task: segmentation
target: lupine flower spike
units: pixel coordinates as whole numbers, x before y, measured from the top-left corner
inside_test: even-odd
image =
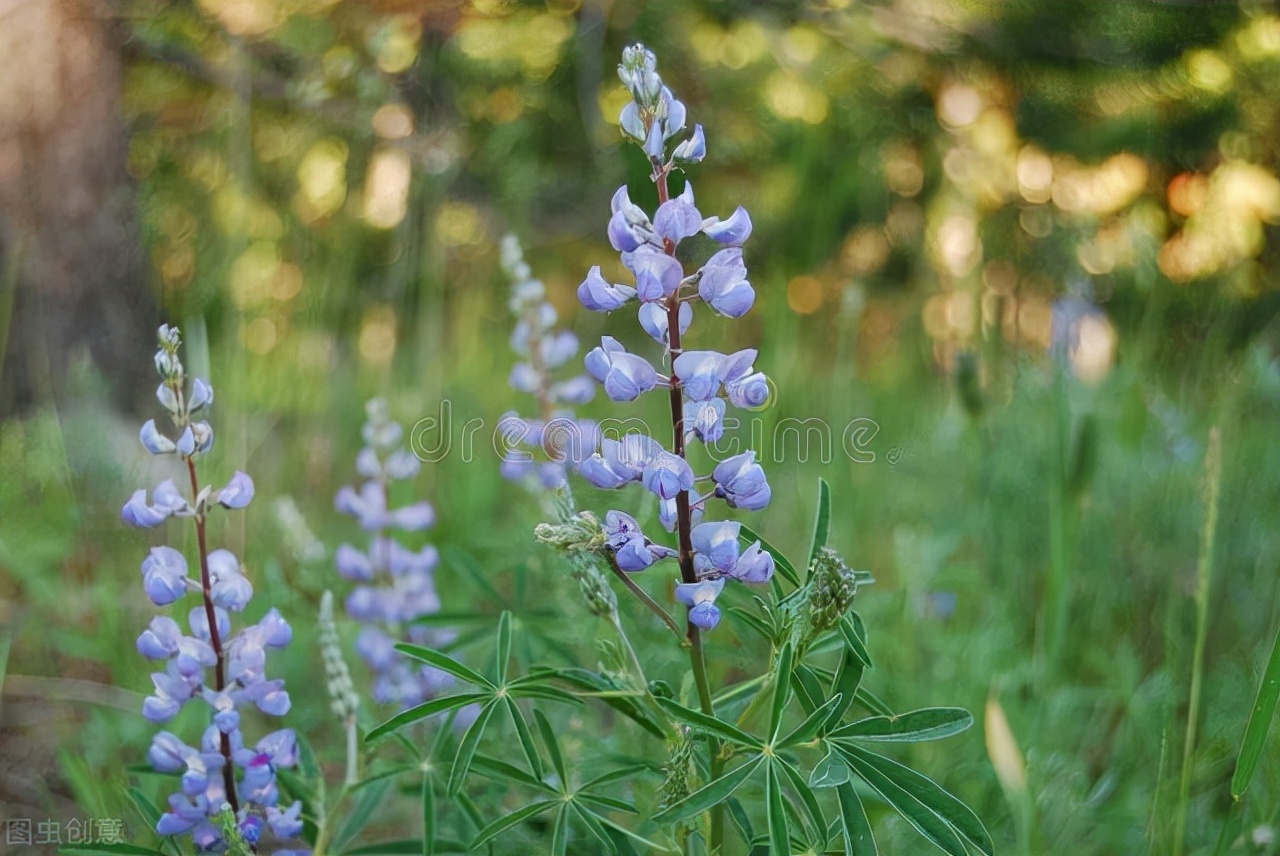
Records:
[[[390,418],[386,400],[374,399],[366,405],[367,419],[362,435],[365,443],[356,460],[356,470],[366,480],[359,487],[345,486],[334,497],[337,511],[355,518],[371,538],[365,550],[343,543],[334,554],[338,574],[357,584],[345,600],[346,614],[365,625],[356,639],[356,650],[374,672],[373,696],[376,701],[408,707],[415,706],[450,685],[453,679],[443,671],[410,662],[394,649],[395,643],[404,641],[436,647],[450,642],[452,632],[413,623],[417,619],[441,610],[433,576],[439,552],[429,544],[416,551],[403,547],[395,533],[423,531],[434,524],[435,514],[431,504],[421,500],[393,509],[388,501],[392,482],[414,479],[420,469],[420,461],[404,447],[402,426]]]
[[[652,362],[607,336],[586,355],[585,367],[613,401],[630,401],[661,387],[669,393],[674,431],[670,449],[642,433],[602,441],[599,451],[582,461],[579,472],[596,487],[612,490],[637,481],[657,498],[661,523],[678,536],[679,550],[658,545],[644,535],[635,519],[621,511],[609,511],[603,529],[620,570],[637,573],[666,558],[678,558],[681,574],[674,596],[687,607],[691,638],[718,625],[720,612],[715,603],[728,578],[750,583],[766,583],[774,571],[774,559],[758,542],[741,550],[739,524],[727,521],[699,523],[710,501],[721,498],[730,509],[759,510],[768,504],[771,490],[753,451],[721,461],[707,477],[713,488],[701,496],[693,490],[699,481],[686,456],[687,442],[717,443],[723,436],[726,407],[757,408],[768,402],[768,379],[754,368],[757,352],[748,348],[731,354],[685,349],[683,339],[693,322],[697,302],[723,317],[740,318],[752,308],[755,296],[741,251],[753,228],[748,213],[740,206],[725,220],[698,211],[690,182],[675,198],[668,193],[668,179],[673,170],[699,163],[706,155],[705,133],[699,124],[685,136],[686,108],[658,76],[655,56],[641,44],[625,49],[618,74],[633,96],[618,118],[624,136],[644,148],[658,189],[659,205],[652,215],[632,202],[624,185],[613,195],[607,237],[634,283],[611,283],[593,266],[577,290],[582,305],[590,311],[615,312],[637,301],[639,326],[663,348],[661,365],[671,367],[667,377]],[[703,234],[721,247],[704,265],[688,272],[676,256],[681,241]]]
[[[578,336],[567,330],[556,330],[557,310],[546,300],[544,283],[533,278],[516,237],[508,234],[501,244],[501,265],[511,282],[510,309],[517,320],[509,344],[518,359],[508,378],[512,389],[534,396],[538,411],[535,418],[524,418],[511,410],[500,421],[500,432],[507,443],[501,467],[503,476],[514,481],[527,480],[549,490],[565,486],[565,468],[575,468],[599,445],[595,422],[575,419],[571,407],[589,402],[596,392],[590,377],[580,374],[556,380],[559,370],[577,355],[579,348]]]
[[[217,509],[242,509],[254,498],[254,486],[250,476],[238,471],[220,488],[200,485],[196,463],[214,444],[214,431],[202,416],[214,399],[212,387],[199,377],[189,382],[179,355],[180,331],[167,325],[160,328],[155,364],[162,381],[155,395],[170,417],[173,432],[164,432],[150,419],[139,432],[142,445],[154,455],[176,455],[184,466],[189,496],[170,478],[153,487],[149,503],[146,490],[137,490],[121,510],[124,521],[137,527],[153,528],[174,517],[193,521],[198,543],[198,577],[194,577],[184,554],[169,546],[155,546],[141,564],[143,589],[156,606],[168,606],[193,593],[203,601],[186,614],[188,635],[172,616],[157,615],[136,641],[140,654],[162,665],[151,677],[155,692],[144,701],[142,713],[157,725],[169,722],[189,702],[204,705],[211,722],[195,746],[166,730],[155,734],[147,757],[156,771],[180,774],[180,785],[156,825],[157,834],[189,836],[197,853],[218,853],[238,844],[256,849],[266,827],[280,841],[297,837],[302,831],[300,802],[281,809],[275,771],[294,766],[297,760],[297,741],[291,728],[272,732],[247,747],[240,729],[240,711],[249,705],[270,716],[284,716],[291,704],[282,680],[266,677],[266,651],[289,644],[293,632],[276,608],[232,635],[231,613],[243,612],[254,592],[238,558],[227,549],[208,550],[207,519]]]

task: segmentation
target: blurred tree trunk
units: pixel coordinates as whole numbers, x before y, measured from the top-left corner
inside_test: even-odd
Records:
[[[136,400],[136,391],[145,388],[157,308],[145,284],[146,268],[140,249],[134,191],[126,170],[127,133],[120,111],[123,71],[120,47],[123,30],[109,5],[91,0],[0,0],[0,203],[0,415],[66,394],[69,371],[88,357],[111,383],[116,401]]]

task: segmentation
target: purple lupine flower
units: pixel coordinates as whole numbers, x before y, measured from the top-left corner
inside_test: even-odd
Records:
[[[345,543],[335,551],[335,566],[340,576],[360,583],[345,597],[347,615],[363,624],[356,649],[374,674],[374,696],[377,701],[408,707],[419,703],[435,692],[440,680],[411,667],[394,648],[399,629],[441,609],[433,578],[439,552],[429,544],[414,552],[406,548],[394,537],[393,530],[420,531],[434,526],[435,512],[429,502],[421,501],[390,509],[386,502],[391,482],[415,477],[419,467],[407,464],[403,428],[391,419],[386,401],[374,399],[366,407],[368,420],[362,432],[367,445],[357,456],[357,470],[368,479],[359,488],[343,487],[335,498],[336,509],[355,518],[371,536],[369,547],[363,550]],[[233,650],[233,665],[252,670],[262,655],[262,647],[286,643],[291,630],[278,615],[269,613],[247,637],[246,648]],[[422,644],[441,644],[443,630],[432,630],[417,640]],[[278,700],[264,690],[255,704],[275,704]],[[557,359],[556,349],[568,345],[555,345],[547,354]]]
[[[185,464],[193,495],[185,498],[171,479],[155,486],[148,504],[146,490],[137,490],[122,510],[122,519],[135,526],[154,527],[172,517],[191,518],[198,530],[200,580],[191,579],[191,566],[182,552],[167,546],[154,547],[141,564],[144,592],[158,607],[173,603],[189,592],[201,592],[203,603],[189,610],[187,636],[172,617],[157,614],[135,641],[140,655],[163,663],[163,671],[152,672],[153,693],[145,698],[141,712],[154,723],[171,721],[184,706],[201,698],[209,707],[210,724],[196,749],[170,732],[161,730],[154,738],[147,756],[153,767],[161,772],[180,773],[179,790],[171,795],[155,829],[159,835],[189,835],[197,852],[219,852],[224,846],[220,813],[230,804],[241,836],[254,845],[264,827],[263,812],[277,800],[274,790],[246,773],[238,778],[231,757],[242,745],[239,708],[248,703],[271,715],[283,715],[290,705],[281,679],[268,680],[263,645],[279,647],[289,641],[287,626],[274,608],[261,621],[233,635],[229,613],[244,610],[254,591],[236,556],[224,548],[206,552],[206,517],[216,509],[241,509],[249,504],[255,492],[251,477],[236,471],[220,490],[199,489],[196,462],[212,447],[215,432],[207,421],[192,418],[214,402],[213,388],[203,379],[192,379],[190,387],[178,352],[181,342],[177,328],[162,326],[155,361],[162,382],[155,395],[172,422],[173,434],[164,434],[153,419],[140,430],[141,445],[154,454],[176,454]]]
[[[661,365],[671,365],[671,377],[662,377],[647,358],[630,352],[616,339],[606,335],[584,358],[585,369],[614,401],[629,401],[662,383],[675,392],[674,445],[669,451],[651,437],[632,433],[620,440],[604,439],[598,452],[583,459],[578,471],[594,486],[612,490],[637,480],[657,498],[661,525],[690,539],[694,555],[683,557],[677,598],[687,606],[690,624],[708,631],[718,624],[721,615],[714,602],[728,577],[751,583],[767,582],[773,571],[773,557],[758,543],[741,549],[741,524],[729,521],[702,523],[709,501],[723,499],[729,507],[756,510],[768,504],[771,490],[752,452],[718,464],[709,477],[716,487],[701,497],[692,492],[699,479],[685,457],[685,443],[695,439],[711,445],[724,437],[726,404],[756,409],[769,401],[768,379],[754,368],[757,351],[748,348],[732,353],[689,349],[683,340],[692,323],[697,300],[721,315],[739,319],[756,303],[741,247],[752,234],[751,216],[739,206],[729,218],[704,217],[696,206],[691,182],[673,199],[667,185],[672,170],[700,162],[706,155],[705,132],[700,124],[682,141],[688,110],[658,75],[656,57],[642,45],[626,47],[617,73],[632,96],[618,117],[624,137],[642,147],[650,161],[660,203],[651,215],[633,202],[625,185],[612,195],[606,236],[634,280],[634,287],[610,284],[594,266],[577,291],[586,309],[612,312],[633,296],[639,299],[638,321],[648,336],[665,348]],[[604,525],[605,541],[621,570],[640,571],[672,552],[646,539],[632,516],[611,510]],[[700,233],[722,246],[698,271],[688,274],[674,252],[680,243]]]

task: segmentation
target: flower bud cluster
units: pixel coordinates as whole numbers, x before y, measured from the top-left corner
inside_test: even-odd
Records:
[[[360,699],[355,690],[348,666],[342,654],[341,645],[334,617],[332,592],[326,590],[322,597],[317,626],[319,644],[327,682],[327,687],[331,700],[331,709],[336,716],[345,722],[354,718],[358,711]]]
[[[512,368],[508,381],[512,389],[535,396],[539,410],[538,418],[525,419],[513,411],[503,416],[499,427],[510,448],[504,454],[500,472],[513,482],[527,480],[550,490],[564,485],[566,467],[575,467],[597,446],[596,427],[592,421],[574,419],[572,407],[590,402],[596,391],[590,378],[581,374],[558,380],[554,376],[579,353],[578,337],[570,331],[556,328],[557,312],[548,300],[544,283],[534,278],[516,237],[508,234],[501,244],[501,266],[511,282],[510,308],[517,320],[509,344],[519,360]]]
[[[176,327],[160,327],[155,364],[162,381],[156,396],[172,420],[178,440],[167,438],[150,419],[141,429],[141,444],[154,455],[176,454],[186,465],[192,495],[184,496],[171,478],[155,486],[150,504],[145,490],[136,491],[121,511],[125,523],[151,529],[172,517],[191,518],[198,529],[199,575],[194,579],[184,554],[170,546],[155,546],[141,564],[142,583],[147,596],[156,606],[168,606],[193,593],[203,600],[186,614],[187,631],[170,615],[156,615],[136,641],[137,650],[162,668],[151,675],[154,691],[143,703],[142,712],[152,723],[169,723],[189,702],[206,705],[211,722],[194,747],[167,730],[155,734],[148,755],[155,770],[180,775],[180,785],[155,827],[158,835],[189,835],[198,852],[216,852],[240,841],[255,848],[266,826],[281,840],[301,834],[301,802],[280,810],[276,771],[297,763],[296,737],[290,728],[273,732],[247,747],[240,729],[242,708],[251,707],[271,716],[283,716],[291,706],[283,681],[266,677],[266,649],[286,646],[293,636],[290,626],[275,608],[233,635],[231,615],[246,609],[254,589],[238,558],[226,548],[207,552],[205,527],[208,513],[215,508],[238,509],[247,506],[254,496],[253,481],[238,471],[222,489],[199,488],[195,460],[210,448],[214,434],[208,423],[192,418],[213,403],[213,388],[199,378],[189,384],[179,354],[181,339]]]
[[[729,218],[704,217],[696,207],[691,183],[677,197],[669,198],[666,179],[673,169],[703,160],[706,142],[700,125],[683,142],[674,142],[685,126],[686,108],[660,79],[654,55],[640,44],[625,49],[618,74],[633,97],[618,117],[624,136],[642,146],[651,161],[660,202],[653,216],[632,202],[624,185],[613,196],[607,236],[635,284],[606,281],[599,266],[592,267],[578,289],[579,300],[586,309],[609,314],[637,301],[639,326],[664,349],[662,364],[671,366],[668,375],[609,335],[585,356],[585,367],[612,401],[629,402],[659,387],[671,392],[676,433],[671,451],[652,437],[636,433],[601,440],[598,451],[582,460],[579,472],[596,487],[612,490],[637,481],[658,499],[661,524],[692,545],[694,580],[685,568],[675,596],[689,608],[689,620],[705,630],[715,627],[721,617],[715,602],[728,577],[751,583],[765,583],[773,573],[773,557],[757,543],[740,550],[740,523],[699,523],[709,500],[722,499],[731,508],[758,510],[767,505],[772,493],[753,451],[730,457],[700,479],[686,459],[685,444],[693,440],[713,445],[723,437],[726,407],[760,408],[771,395],[766,376],[754,368],[757,350],[745,349],[730,354],[684,349],[680,340],[694,322],[694,306],[699,302],[721,317],[740,318],[750,310],[756,299],[741,252],[753,229],[747,211],[739,206]],[[605,532],[620,569],[634,573],[678,553],[645,537],[634,517],[613,510],[606,515]],[[681,242],[701,233],[722,248],[696,269],[688,272],[675,253]],[[711,489],[699,496],[693,489],[701,481],[710,481]]]
[[[403,427],[391,418],[386,400],[374,399],[366,405],[367,421],[361,433],[365,444],[356,458],[356,470],[365,480],[359,487],[343,486],[334,498],[337,511],[355,518],[371,540],[363,550],[345,542],[336,549],[334,558],[337,572],[357,584],[344,601],[347,614],[364,625],[356,639],[356,650],[374,672],[373,696],[376,701],[409,707],[419,704],[451,684],[453,678],[431,666],[414,664],[394,649],[397,641],[432,646],[446,644],[452,637],[451,632],[424,626],[416,620],[440,611],[440,601],[435,587],[434,570],[439,560],[437,548],[429,544],[416,551],[402,546],[395,533],[424,531],[434,525],[435,513],[431,505],[423,500],[392,509],[388,501],[393,482],[414,479],[420,470],[420,461],[404,447]]]

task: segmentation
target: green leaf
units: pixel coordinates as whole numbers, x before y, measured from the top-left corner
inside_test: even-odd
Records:
[[[864,634],[860,635],[857,631],[852,615],[847,615],[841,619],[839,627],[840,632],[850,650],[869,668],[873,665],[867,646]]]
[[[701,813],[726,800],[751,776],[764,760],[764,755],[755,755],[742,765],[703,786],[676,803],[664,809],[652,817],[653,821],[660,824],[675,823]]]
[[[550,794],[558,793],[544,782],[525,771],[501,760],[478,753],[472,759],[472,767],[477,772],[495,779],[514,783]]]
[[[841,811],[841,822],[844,830],[845,846],[845,856],[878,856],[878,849],[871,826],[861,801],[853,785],[847,782],[836,789]]]
[[[414,856],[423,852],[424,842],[419,839],[407,839],[376,843],[345,851],[344,856]],[[441,838],[434,841],[433,846],[436,853],[443,854],[451,854],[466,853],[468,848],[465,842]]]
[[[816,709],[799,725],[788,735],[778,742],[778,748],[784,748],[808,742],[816,738],[833,711],[841,704],[842,695],[836,694]]]
[[[790,697],[791,676],[794,652],[793,645],[789,641],[782,646],[774,667],[774,690],[771,702],[768,738],[771,743],[776,741],[780,732],[786,705]]]
[[[629,838],[636,841],[657,852],[672,852],[672,848],[663,845],[646,838],[620,825],[606,816],[592,812],[595,818],[606,828],[624,836],[621,840],[621,844],[626,844],[625,838]],[[614,843],[621,852],[623,849],[617,836],[613,836]],[[634,851],[627,845],[628,850]],[[583,811],[590,811],[584,807]]]
[[[396,643],[395,648],[405,655],[429,664],[452,675],[460,680],[477,686],[497,690],[496,686],[481,674],[447,655],[433,649],[408,643]]]
[[[394,783],[391,778],[384,778],[363,789],[355,805],[333,840],[333,849],[339,853],[344,852],[347,845],[352,842],[373,816]]]
[[[818,706],[825,695],[822,685],[815,671],[810,667],[802,663],[798,663],[793,666],[791,678],[792,689],[805,711],[806,715],[812,713]]]
[[[559,743],[554,730],[544,714],[536,708],[533,714],[543,742],[546,747],[554,769],[559,777],[562,789],[567,792],[569,785],[569,781]]]
[[[421,850],[422,856],[433,856],[435,848],[436,819],[433,777],[428,773],[423,775],[422,786],[422,801],[423,837]]]
[[[1274,717],[1280,695],[1280,634],[1277,634],[1246,728],[1231,783],[1232,799],[1239,800],[1247,790],[1263,751],[1270,725]]]
[[[575,798],[584,802],[627,813],[637,814],[638,810],[635,805],[624,800],[601,794],[577,792]]]
[[[476,719],[466,731],[461,741],[450,771],[446,790],[451,796],[459,792],[478,747],[484,731],[497,708],[495,701],[490,700],[481,709]]]
[[[524,806],[500,818],[481,829],[470,843],[469,849],[475,849],[501,833],[539,814],[556,805],[563,805],[562,801],[558,800],[539,800]]]
[[[856,692],[856,701],[861,704],[868,710],[874,714],[885,716],[893,716],[894,714],[891,708],[876,695],[860,685]]]
[[[782,771],[783,776],[788,782],[799,798],[811,825],[812,838],[819,840],[820,847],[826,847],[826,840],[827,823],[817,799],[805,780],[793,766],[780,758],[776,758],[775,766]]]
[[[497,683],[501,685],[506,683],[511,652],[512,628],[512,617],[510,611],[504,609],[499,618],[497,636],[495,672]]]
[[[758,616],[741,607],[730,607],[728,611],[729,615],[745,623],[772,645],[776,643],[776,630]]]
[[[840,786],[848,782],[852,771],[836,749],[829,748],[826,755],[816,764],[810,775],[809,783],[812,788],[828,788]]]
[[[681,721],[701,728],[734,744],[750,747],[758,747],[762,745],[759,740],[736,726],[700,712],[686,707],[671,699],[658,697],[656,701],[659,705]]]
[[[819,491],[814,529],[808,561],[808,567],[811,569],[820,549],[825,546],[828,540],[831,512],[830,488],[825,479],[819,478]]]
[[[504,696],[504,702],[531,770],[535,778],[541,779],[544,773],[540,756],[533,741],[532,735],[523,713],[514,699],[509,696]]]
[[[833,711],[829,727],[838,723],[856,699],[866,666],[864,662],[846,646],[842,652],[841,661],[832,682],[832,692],[840,694],[842,701]]]
[[[58,852],[62,854],[119,854],[123,856],[167,856],[163,851],[138,845],[121,843],[88,843],[88,844],[64,846],[59,848]]]
[[[782,552],[773,546],[765,539],[744,523],[740,530],[740,537],[743,542],[748,544],[758,540],[763,548],[773,555],[775,562],[775,566],[780,575],[797,588],[801,585],[799,575],[795,568]]]
[[[749,845],[755,839],[755,833],[749,816],[739,800],[735,797],[730,797],[726,802],[730,817],[737,827],[744,842]]]
[[[876,716],[847,724],[830,733],[831,739],[855,738],[859,740],[882,742],[924,742],[945,738],[964,731],[972,725],[973,717],[968,711],[960,708],[938,708],[921,709],[894,716]]]
[[[633,781],[640,776],[649,773],[655,772],[655,768],[647,763],[637,763],[609,771],[593,778],[583,784],[579,790],[584,791],[592,789],[600,785],[622,780]]]
[[[851,745],[842,745],[839,749],[854,771],[878,792],[916,828],[948,852],[961,856],[967,856],[967,851],[955,836],[956,832],[963,835],[983,853],[992,856],[994,845],[989,834],[977,816],[958,799],[925,776],[888,758]],[[957,850],[948,849],[943,843],[953,840],[959,845]],[[939,832],[937,839],[925,829]],[[938,821],[946,829],[941,829],[931,819]]]
[[[475,702],[483,701],[491,697],[488,693],[466,693],[436,698],[403,711],[374,728],[365,737],[366,742],[378,739],[405,726],[437,714],[462,707]]]
[[[575,802],[568,803],[578,818],[604,847],[607,852],[616,854],[616,850],[610,837],[603,826],[589,810]]]
[[[544,679],[558,678],[580,688],[598,692],[618,689],[615,685],[609,682],[601,676],[588,670],[576,668],[554,670],[542,670],[529,677]],[[647,711],[640,707],[635,698],[623,696],[599,697],[601,701],[638,724],[655,737],[665,739],[667,735],[663,727],[654,721]],[[514,689],[514,685],[530,678],[523,678],[513,684],[512,695],[520,695]]]
[[[766,787],[765,791],[766,817],[771,854],[791,854],[786,809],[780,781],[772,761],[766,767]]]
[[[508,694],[513,698],[526,698],[548,700],[577,705],[582,705],[582,700],[573,694],[551,686],[512,685],[508,687]]]
[[[768,674],[762,674],[748,680],[734,684],[722,690],[713,697],[713,705],[718,707],[730,704],[737,700],[741,697],[752,693],[767,680]]]
[[[569,804],[563,804],[557,812],[553,826],[551,848],[551,856],[566,856],[567,850],[569,826],[568,822],[569,816]]]

